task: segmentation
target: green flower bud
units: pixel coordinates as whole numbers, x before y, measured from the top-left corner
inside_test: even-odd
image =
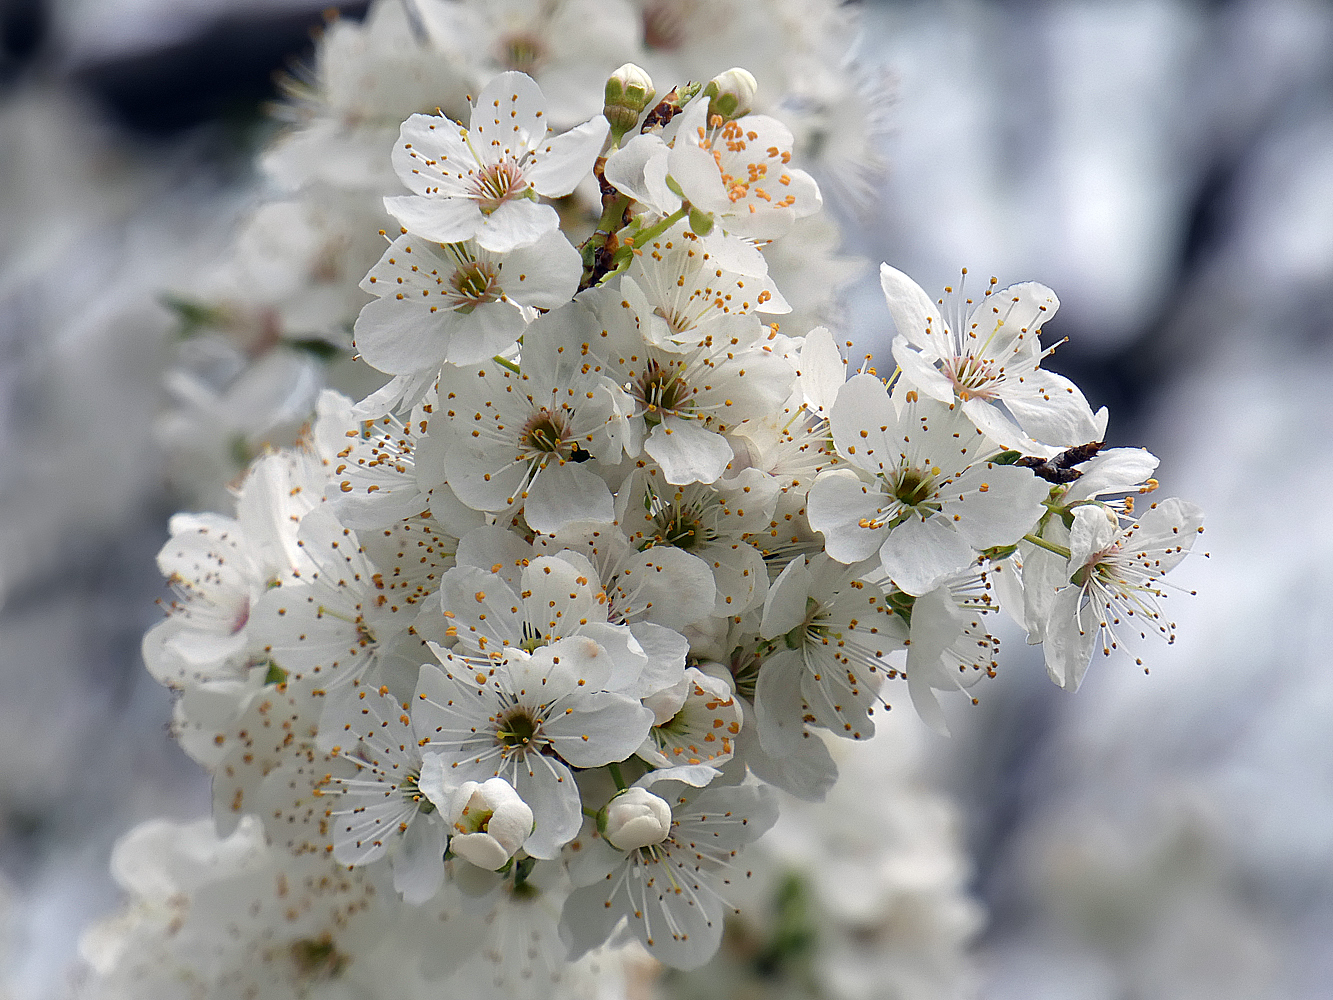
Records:
[[[742,68],[737,67],[728,70],[712,79],[704,89],[704,94],[710,98],[709,119],[718,114],[725,120],[732,120],[750,113],[758,86],[756,79],[750,72]]]
[[[632,63],[626,63],[612,73],[606,84],[604,115],[610,123],[613,138],[616,143],[636,125],[640,114],[653,103],[656,93],[649,75],[640,67]]]

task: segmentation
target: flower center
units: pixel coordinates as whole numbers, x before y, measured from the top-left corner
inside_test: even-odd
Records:
[[[660,50],[675,50],[680,48],[685,39],[685,26],[691,11],[689,5],[676,0],[655,0],[646,5],[643,11],[643,38],[645,46],[649,49]]]
[[[518,709],[503,719],[497,731],[497,738],[507,748],[524,749],[530,746],[536,737],[538,730],[538,724],[526,710]]]
[[[460,265],[451,278],[450,283],[460,304],[456,307],[458,312],[469,313],[478,306],[499,300],[503,293],[499,287],[493,265],[483,261],[470,261]]]
[[[546,46],[535,36],[523,33],[504,36],[498,45],[499,57],[498,61],[508,70],[521,72],[533,76],[545,62],[547,53]]]
[[[528,451],[561,455],[566,448],[564,440],[567,430],[562,414],[553,414],[544,407],[529,418],[521,434],[520,440]]]
[[[478,206],[483,213],[489,215],[509,199],[520,196],[527,186],[523,178],[523,171],[519,164],[512,160],[504,160],[483,165],[478,171],[473,181],[472,197],[477,200]]]
[[[330,935],[326,934],[316,939],[304,939],[293,942],[290,948],[290,955],[299,973],[304,978],[321,979],[333,979],[340,976],[349,961],[348,957],[337,950]]]
[[[656,536],[658,543],[677,547],[689,551],[701,546],[708,540],[708,533],[693,511],[671,506],[655,515]]]
[[[673,500],[664,498],[651,491],[644,496],[645,506],[653,521],[653,528],[639,547],[641,551],[656,545],[670,545],[688,551],[699,549],[715,541],[719,536],[709,512],[717,505],[715,500],[696,497],[691,500],[677,493]]]
[[[417,805],[419,811],[423,814],[428,814],[436,810],[433,802],[419,791],[419,774],[412,773],[404,777],[400,783],[399,788],[404,797]]]
[[[646,408],[645,419],[649,426],[654,426],[662,421],[659,411],[674,412],[683,407],[692,393],[678,366],[665,367],[653,359],[639,380],[637,394]]]
[[[892,489],[892,495],[903,505],[915,509],[923,515],[936,512],[941,509],[939,504],[930,501],[936,492],[934,477],[911,468],[904,468],[899,471]]]
[[[943,372],[953,385],[960,398],[965,401],[971,398],[987,400],[994,397],[992,385],[1000,376],[992,361],[969,355],[948,359],[944,366]]]

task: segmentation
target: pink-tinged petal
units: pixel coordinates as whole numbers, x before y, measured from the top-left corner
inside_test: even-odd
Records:
[[[579,253],[558,229],[546,233],[531,246],[518,248],[497,262],[503,290],[508,297],[521,304],[543,309],[555,309],[570,300],[577,290],[582,273],[582,261]]]
[[[606,483],[600,476],[576,463],[552,461],[532,482],[524,506],[524,515],[530,527],[546,534],[552,534],[576,522],[593,522],[609,524],[614,520],[614,502]]]
[[[482,220],[475,233],[477,244],[484,249],[499,253],[509,252],[535,243],[546,233],[559,228],[559,216],[552,206],[540,204],[527,198],[513,198],[504,202],[488,215],[482,215]]]
[[[442,243],[460,242],[473,237],[481,226],[484,218],[476,202],[466,197],[430,197],[418,195],[384,197],[385,209],[408,231],[420,237]]]
[[[538,85],[525,74],[510,71],[496,76],[483,88],[472,111],[469,128],[472,145],[488,160],[493,162],[504,157],[518,159],[542,142],[547,130],[544,113],[546,101]]]
[[[881,287],[898,333],[919,348],[929,348],[931,343],[930,332],[943,332],[945,326],[935,304],[919,285],[904,273],[885,263],[880,268]]]
[[[659,464],[668,483],[682,485],[696,482],[713,483],[723,474],[734,456],[731,447],[723,436],[706,429],[697,422],[670,415],[664,415],[662,422],[652,429],[643,450]]]
[[[603,147],[609,128],[607,120],[599,115],[584,124],[545,141],[534,152],[534,164],[523,174],[540,195],[554,198],[566,196],[590,173]]]
[[[863,482],[850,470],[843,469],[822,473],[811,488],[807,503],[808,519],[813,530],[821,532],[825,539],[825,552],[840,563],[851,564],[867,558],[879,549],[886,529],[861,527],[862,523],[876,518],[885,499],[882,493]]]
[[[916,597],[932,590],[946,578],[966,568],[975,557],[973,550],[962,537],[945,522],[946,515],[935,515],[923,521],[913,517],[891,531],[879,550],[883,569],[900,589]]]
[[[922,353],[911,345],[905,336],[900,333],[892,341],[892,354],[897,364],[902,370],[902,375],[906,382],[924,394],[945,403],[952,403],[955,394],[953,385],[936,366],[933,359],[929,360]]]

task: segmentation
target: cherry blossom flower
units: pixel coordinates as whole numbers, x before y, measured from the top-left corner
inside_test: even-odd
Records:
[[[537,85],[523,73],[511,72],[496,76],[479,94],[467,129],[443,116],[413,115],[403,125],[393,156],[395,171],[413,194],[385,198],[385,207],[410,233],[442,244],[474,239],[485,250],[504,252],[530,245],[559,225],[555,209],[537,202],[537,196],[560,197],[568,194],[591,169],[610,126],[601,116],[548,140],[544,118],[546,101]]]

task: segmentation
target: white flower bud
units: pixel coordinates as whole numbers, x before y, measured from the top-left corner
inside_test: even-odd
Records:
[[[505,779],[496,777],[481,783],[470,781],[463,783],[452,793],[448,815],[451,851],[480,868],[496,870],[504,866],[521,847],[533,830],[534,823],[532,810]]]
[[[606,83],[603,115],[610,121],[613,138],[617,141],[636,125],[640,114],[651,105],[656,95],[650,76],[640,67],[632,63],[626,63],[612,73]]]
[[[628,851],[664,841],[670,831],[672,818],[670,806],[665,800],[641,787],[631,787],[620,792],[600,811],[598,818],[598,829],[606,841],[619,850]]]
[[[719,115],[728,121],[750,113],[758,87],[755,77],[749,71],[736,66],[713,78],[705,88],[704,93],[710,98],[709,115]]]

